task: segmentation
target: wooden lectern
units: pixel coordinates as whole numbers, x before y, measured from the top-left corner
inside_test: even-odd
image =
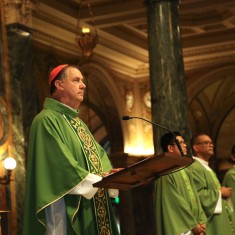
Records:
[[[117,172],[109,175],[105,177],[100,181],[92,185],[95,187],[108,188],[114,189],[127,190],[150,183],[161,176],[171,173],[180,169],[188,166],[194,162],[193,158],[187,156],[183,157],[180,155],[169,153],[164,153],[154,157],[150,157],[140,161]]]

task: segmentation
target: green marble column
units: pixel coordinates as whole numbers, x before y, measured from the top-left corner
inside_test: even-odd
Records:
[[[35,81],[33,75],[33,53],[32,36],[29,29],[20,24],[12,24],[7,27],[9,58],[9,65],[11,89],[12,116],[13,122],[12,124],[13,136],[14,156],[17,162],[17,166],[14,171],[15,175],[15,194],[16,200],[17,222],[17,230],[16,234],[22,234],[23,215],[23,211],[25,187],[25,170],[27,151],[27,146],[29,134],[29,129],[33,118],[37,111],[37,101],[35,87]]]
[[[161,124],[173,130],[180,131],[186,140],[189,135],[186,91],[185,86],[184,70],[179,19],[179,0],[146,0],[147,13],[148,33],[149,55],[150,75],[150,79],[152,103],[152,115],[153,121]],[[155,152],[159,153],[161,151],[159,143],[162,134],[166,133],[166,131],[154,128],[154,144]]]

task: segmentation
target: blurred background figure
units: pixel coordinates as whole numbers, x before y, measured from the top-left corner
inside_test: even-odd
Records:
[[[224,177],[222,185],[226,187],[231,187],[232,189],[232,194],[231,201],[228,201],[228,203],[230,203],[233,208],[233,215],[235,216],[234,206],[235,204],[235,143],[232,147],[231,151],[231,155],[229,159],[229,160],[233,165],[233,167],[227,171]]]

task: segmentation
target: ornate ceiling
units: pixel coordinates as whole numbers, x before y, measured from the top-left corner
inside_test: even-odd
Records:
[[[97,29],[99,37],[99,41],[97,46],[94,51],[93,60],[103,64],[117,72],[126,79],[134,79],[145,80],[149,75],[148,60],[147,27],[146,8],[144,1],[138,0],[88,0],[91,4],[95,28]],[[204,66],[219,64],[221,61],[228,62],[235,60],[235,0],[182,0],[180,3],[180,17],[185,70],[190,70],[200,68]],[[55,50],[59,50],[77,57],[81,56],[81,52],[75,42],[75,38],[78,31],[78,14],[80,14],[80,24],[84,23],[88,25],[92,25],[92,18],[89,14],[89,9],[86,4],[86,0],[82,1],[76,0],[39,0],[34,8],[32,23],[34,31],[34,41]],[[81,9],[79,13],[79,6]]]

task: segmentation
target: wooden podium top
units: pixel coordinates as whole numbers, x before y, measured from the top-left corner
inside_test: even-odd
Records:
[[[181,155],[177,155],[170,153],[164,153],[154,157],[150,157],[140,161],[118,172],[106,176],[100,181],[92,185],[95,187],[107,188],[124,190],[128,190],[133,188],[139,186],[147,184],[163,175],[168,174],[183,167],[186,167],[193,163],[193,158],[189,157],[182,157]]]

